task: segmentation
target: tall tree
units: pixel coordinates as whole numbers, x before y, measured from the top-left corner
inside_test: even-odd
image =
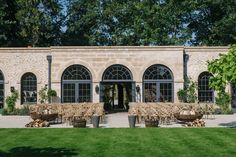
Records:
[[[192,41],[192,44],[197,45],[227,45],[236,43],[236,6],[236,1],[234,0],[214,0],[216,1],[208,0],[201,0],[193,2],[192,1],[192,5],[194,5],[194,9],[190,12],[191,15],[189,19],[188,18],[189,23],[188,27],[190,28],[193,33],[194,33],[195,37]]]
[[[17,11],[17,5],[15,0],[0,0],[0,38],[0,46],[14,46],[21,45],[20,42],[22,40],[18,40],[17,33],[19,29],[17,26],[17,22],[15,16],[15,15]]]
[[[16,0],[19,9],[16,14],[16,18],[18,22],[19,20],[19,25],[20,29],[19,34],[23,41],[25,46],[29,45],[32,46],[43,46],[56,45],[60,44],[60,40],[61,28],[63,20],[63,17],[61,13],[62,7],[58,0]]]
[[[131,1],[121,0],[117,1],[109,0],[93,0],[93,4],[90,0],[74,0],[69,7],[69,17],[67,23],[68,28],[65,34],[67,38],[64,43],[68,45],[72,44],[81,45],[173,45],[184,44],[186,40],[190,39],[191,33],[187,32],[184,23],[184,19],[186,15],[186,3],[179,2],[177,6],[174,0],[167,1],[147,0],[135,0]]]

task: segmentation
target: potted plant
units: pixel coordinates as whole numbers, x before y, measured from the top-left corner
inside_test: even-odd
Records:
[[[54,102],[54,98],[57,97],[57,92],[55,90],[51,89],[49,89],[47,93],[48,99],[49,97],[50,102]]]
[[[86,120],[84,118],[80,118],[78,119],[74,119],[72,122],[74,128],[86,128]]]
[[[92,123],[94,128],[99,128],[100,116],[97,114],[93,114],[92,119]]]
[[[145,118],[145,126],[148,127],[158,127],[159,123],[159,120],[155,118]]]
[[[177,93],[179,101],[181,102],[185,102],[187,93],[186,90],[182,89],[180,89]]]
[[[135,128],[136,120],[137,115],[136,114],[135,110],[129,109],[128,115],[129,127],[131,128]]]

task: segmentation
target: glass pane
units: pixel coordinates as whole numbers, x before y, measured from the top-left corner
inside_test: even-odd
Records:
[[[145,83],[144,86],[144,101],[147,102],[157,102],[157,98],[156,87],[156,83]]]
[[[172,83],[160,83],[160,95],[159,102],[172,102]]]
[[[232,107],[234,107],[235,109],[236,105],[236,83],[234,84],[232,84]]]
[[[198,80],[198,98],[199,102],[213,102],[214,91],[210,88],[209,84],[209,80],[212,75],[211,74],[207,72],[204,72],[200,74]]]
[[[83,84],[79,84],[78,89],[79,92],[77,93],[79,93],[78,98],[78,102],[91,102],[91,84],[89,83],[85,83]]]
[[[75,99],[75,84],[63,84],[63,102],[66,103],[71,103],[76,102]]]
[[[2,83],[0,83],[0,108],[3,108],[4,98],[4,84]]]
[[[2,72],[0,70],[0,81],[3,81],[4,79]]]
[[[69,67],[64,71],[63,75],[62,79],[63,77],[63,80],[91,80],[91,76],[89,70],[83,66],[81,65],[73,65]]]
[[[172,72],[166,67],[162,65],[153,65],[147,69],[144,74],[144,79],[147,80],[172,80]]]
[[[36,76],[32,73],[27,73],[22,76],[21,85],[21,100],[22,104],[28,104],[37,103],[37,81]]]
[[[129,69],[122,65],[113,65],[109,67],[108,67],[104,73],[103,78],[103,80],[132,80],[132,75]]]

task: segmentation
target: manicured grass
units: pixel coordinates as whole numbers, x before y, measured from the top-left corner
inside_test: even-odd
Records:
[[[42,129],[0,129],[0,157],[46,157],[50,156],[61,157],[72,157],[76,156],[81,157],[124,157],[122,156],[131,157],[179,157],[225,157],[223,156],[232,157],[236,157],[236,128],[205,128],[201,129],[187,128],[172,128],[120,129],[51,129],[53,128],[46,129]]]

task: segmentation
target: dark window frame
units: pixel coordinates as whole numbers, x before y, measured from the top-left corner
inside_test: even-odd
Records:
[[[105,82],[125,82],[132,81],[133,83],[133,76],[131,72],[126,66],[119,64],[115,64],[110,66],[104,71],[102,78],[102,81]]]
[[[23,74],[21,78],[21,104],[33,104],[37,103],[37,78],[35,74],[31,72],[26,72],[28,73]]]
[[[174,79],[172,71],[166,66],[159,64],[155,64],[153,65],[152,65],[146,69],[143,75],[143,102],[173,102],[174,100]],[[146,92],[152,92],[154,93],[154,97],[152,93],[151,96],[150,100],[147,100],[150,98],[147,98]],[[156,88],[152,88],[156,91],[150,91],[150,89],[145,88],[151,85]],[[163,86],[165,86],[168,88],[163,88]],[[170,88],[168,87],[171,86]],[[164,94],[167,93],[169,94]]]
[[[92,78],[91,72],[84,66],[79,64],[75,64],[70,66],[65,69],[62,75],[61,82],[61,102],[64,103],[69,103],[88,102],[92,102]],[[83,90],[81,90],[80,86],[91,86],[88,88],[83,88]],[[73,87],[71,88],[66,88],[67,85]],[[87,95],[89,94],[84,94],[86,92],[91,94]],[[66,95],[67,91],[69,93]]]
[[[3,108],[4,106],[4,91],[5,93],[4,88],[4,76],[1,70],[0,71],[0,108]]]
[[[205,71],[201,73],[200,73],[198,77],[198,101],[201,103],[213,103],[214,101],[214,90],[210,88],[209,84],[209,80],[213,75],[210,73],[206,71]]]

